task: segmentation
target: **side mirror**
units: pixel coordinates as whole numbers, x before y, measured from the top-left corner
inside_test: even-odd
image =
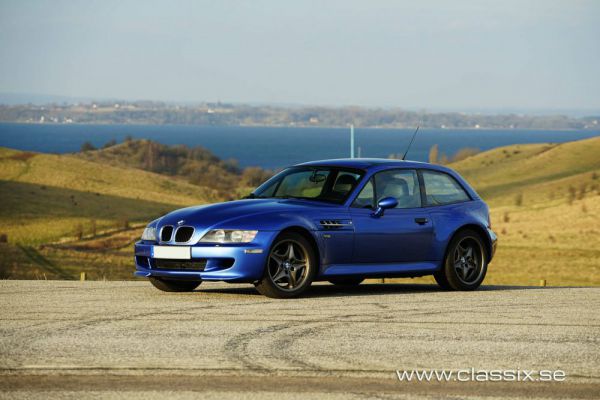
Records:
[[[377,209],[371,214],[375,217],[379,217],[383,216],[385,210],[388,209],[395,208],[398,204],[398,202],[396,198],[392,197],[385,197],[379,201],[377,205]]]

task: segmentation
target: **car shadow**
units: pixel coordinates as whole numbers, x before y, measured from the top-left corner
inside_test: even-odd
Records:
[[[318,283],[313,285],[299,297],[304,298],[337,297],[397,294],[426,293],[438,292],[443,293],[447,291],[434,284],[389,283],[373,283],[363,284],[356,286],[341,286],[329,284],[322,284]],[[235,285],[230,288],[224,287],[201,287],[195,292],[208,293],[235,294],[239,295],[262,296],[252,285],[242,286]],[[475,291],[499,291],[522,290],[541,290],[564,289],[565,287],[518,286],[515,285],[483,285]]]

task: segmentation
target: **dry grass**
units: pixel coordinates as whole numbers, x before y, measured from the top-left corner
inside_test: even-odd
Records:
[[[0,148],[0,196],[2,203],[0,210],[0,233],[6,233],[10,243],[33,245],[77,236],[78,227],[82,226],[84,235],[93,229],[91,221],[95,221],[97,230],[116,229],[126,221],[136,223],[147,222],[171,210],[185,206],[204,203],[213,200],[213,191],[179,180],[131,168],[117,168],[79,159],[68,155],[59,155],[23,153]]]
[[[542,144],[510,146],[485,152],[451,165],[469,180],[491,207],[492,225],[499,236],[499,244],[496,256],[490,267],[486,283],[519,284],[538,284],[541,279],[545,279],[548,285],[600,285],[600,193],[597,178],[600,167],[600,137],[557,145]]]
[[[131,168],[118,168],[88,161],[67,155],[36,154],[0,148],[0,234],[6,234],[10,243],[0,245],[0,277],[35,279],[77,278],[82,270],[92,279],[120,279],[131,278],[132,267],[131,258],[133,237],[139,237],[142,227],[149,221],[177,208],[214,201],[213,191],[176,179]],[[126,231],[129,237],[123,242],[123,227],[130,224],[136,228]],[[71,247],[51,246],[47,244],[67,241]],[[81,234],[83,239],[77,244],[71,243]],[[95,232],[99,237],[93,240],[88,239]]]
[[[63,278],[77,279],[80,272],[86,272],[89,279],[130,279],[133,271],[132,246],[145,222],[171,209],[212,200],[211,193],[187,183],[142,171],[110,167],[65,156],[33,155],[0,148],[0,194],[4,205],[0,209],[0,233],[8,233],[10,244],[0,244],[0,278],[50,279]],[[600,137],[558,145],[543,144],[510,146],[478,154],[451,165],[469,180],[491,207],[492,224],[499,237],[498,251],[489,269],[485,284],[537,285],[542,278],[550,285],[600,285],[600,141]],[[82,240],[75,240],[75,226],[82,224],[84,236]],[[135,228],[124,230],[120,227],[124,218],[133,223]],[[96,223],[97,237],[91,238],[92,220]],[[432,282],[431,277],[414,280]],[[60,243],[46,244],[61,239]]]
[[[549,285],[600,285],[600,195],[585,201],[588,212],[583,212],[581,208],[582,201],[576,201],[571,205],[562,203],[548,206],[502,207],[492,209],[492,223],[499,236],[499,245],[497,255],[490,266],[487,283],[523,284],[537,284],[541,279],[545,279]],[[504,212],[510,212],[510,221],[505,223],[502,217]]]

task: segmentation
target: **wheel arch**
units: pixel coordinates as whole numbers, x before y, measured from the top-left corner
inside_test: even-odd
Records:
[[[486,252],[486,258],[488,263],[490,262],[493,254],[492,243],[490,238],[485,228],[477,224],[472,223],[463,225],[454,231],[452,235],[450,236],[445,249],[444,254],[444,260],[448,253],[448,249],[453,239],[461,232],[467,230],[471,230],[476,232],[482,239],[484,244],[484,248]]]
[[[285,233],[295,233],[300,235],[304,237],[311,245],[314,251],[317,262],[317,266],[316,271],[319,271],[320,266],[321,262],[321,252],[317,241],[314,236],[308,228],[296,225],[292,225],[294,226],[289,226],[281,230],[279,234],[275,238],[271,244],[271,247],[278,237]]]

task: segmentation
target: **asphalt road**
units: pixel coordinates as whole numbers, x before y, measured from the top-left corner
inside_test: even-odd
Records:
[[[600,391],[600,288],[560,288],[486,287],[471,293],[442,292],[430,285],[374,284],[344,290],[325,284],[314,287],[305,298],[293,300],[274,300],[258,295],[251,286],[204,283],[195,293],[173,294],[159,292],[144,282],[0,281],[0,398],[163,398],[167,395],[174,398],[333,398],[501,398],[509,396],[523,398],[598,398]],[[399,382],[395,370],[426,369],[462,370],[471,368],[480,369],[564,370],[567,375],[565,382],[457,382],[437,383]]]

